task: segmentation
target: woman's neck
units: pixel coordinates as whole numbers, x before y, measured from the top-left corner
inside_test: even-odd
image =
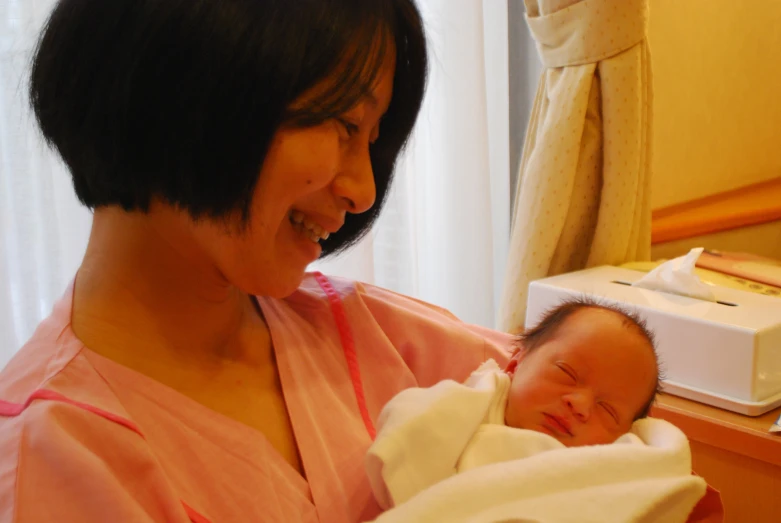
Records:
[[[230,359],[252,365],[263,365],[269,361],[270,343],[267,327],[250,297],[230,284],[188,234],[187,221],[178,210],[156,207],[149,214],[124,212],[114,208],[96,209],[87,251],[75,282],[72,322],[73,330],[88,348],[118,362],[141,370],[174,364],[208,369]]]

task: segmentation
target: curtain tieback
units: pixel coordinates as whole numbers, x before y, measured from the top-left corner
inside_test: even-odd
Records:
[[[554,13],[538,16],[527,16],[527,22],[537,46],[539,54],[544,65],[549,68],[572,66],[594,63],[616,55],[633,47],[645,39],[648,16],[648,0],[584,0]],[[543,8],[538,11],[544,12],[545,0],[537,0]]]

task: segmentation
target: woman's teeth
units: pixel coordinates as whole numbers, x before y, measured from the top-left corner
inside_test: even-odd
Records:
[[[326,240],[330,234],[321,227],[307,218],[299,211],[292,211],[290,215],[290,220],[295,229],[315,243],[317,243],[321,240]]]

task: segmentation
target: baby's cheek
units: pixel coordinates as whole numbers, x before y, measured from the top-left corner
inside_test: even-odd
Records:
[[[516,407],[517,403],[515,403],[511,397],[505,410],[505,423],[509,426],[517,428],[521,428],[519,424],[517,408]]]
[[[616,441],[620,435],[607,430],[601,429],[603,430],[596,431],[592,436],[591,441],[587,444],[594,445],[601,445],[610,444]]]
[[[527,403],[511,397],[508,402],[508,406],[505,410],[505,423],[511,427],[525,429],[529,428],[530,420],[529,421],[530,413],[529,415],[530,409],[526,407]]]
[[[605,433],[606,435],[606,439],[608,439],[607,443],[612,443],[625,434],[631,430],[631,424],[629,425],[621,425],[621,426],[608,429]]]

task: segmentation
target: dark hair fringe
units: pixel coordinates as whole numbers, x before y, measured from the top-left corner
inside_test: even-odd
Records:
[[[30,102],[43,136],[68,165],[78,199],[89,208],[117,205],[128,211],[147,211],[154,197],[187,211],[194,218],[228,219],[238,213],[247,226],[255,187],[273,135],[283,124],[314,125],[349,109],[372,87],[387,49],[396,51],[394,94],[378,140],[369,148],[378,201],[369,212],[348,216],[344,227],[322,244],[324,255],[347,247],[368,231],[386,198],[397,158],[410,136],[423,99],[428,67],[426,44],[421,18],[413,0],[242,0],[58,0],[41,34],[31,63]],[[308,107],[291,115],[291,104],[305,92],[324,83],[327,87]]]

